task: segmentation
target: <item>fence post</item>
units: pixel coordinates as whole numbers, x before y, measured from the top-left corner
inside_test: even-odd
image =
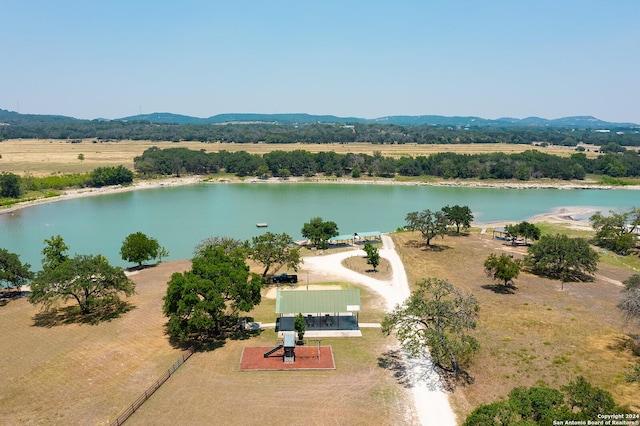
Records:
[[[120,414],[114,421],[109,424],[112,426],[121,426],[137,409],[141,407],[146,400],[150,398],[157,389],[164,384],[179,367],[192,355],[194,351],[193,347],[191,347],[186,350],[176,362],[150,387],[129,407]]]

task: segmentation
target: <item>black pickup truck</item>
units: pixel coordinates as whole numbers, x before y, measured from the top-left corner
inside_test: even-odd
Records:
[[[297,283],[298,279],[297,275],[292,275],[285,273],[281,273],[283,274],[276,275],[272,277],[272,282],[275,283]]]

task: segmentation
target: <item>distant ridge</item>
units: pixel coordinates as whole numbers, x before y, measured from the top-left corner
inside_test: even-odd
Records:
[[[355,117],[340,117],[332,115],[314,115],[303,113],[273,114],[241,113],[228,113],[215,115],[207,118],[202,118],[165,112],[148,113],[120,118],[115,120],[96,119],[96,121],[138,121],[161,124],[215,124],[238,123],[260,123],[285,125],[330,124],[382,124],[412,126],[428,125],[439,126],[447,126],[463,128],[468,127],[550,127],[588,129],[609,129],[640,128],[637,123],[623,123],[607,122],[591,116],[577,116],[552,119],[548,119],[537,117],[529,117],[521,119],[506,117],[495,119],[489,119],[473,116],[451,116],[429,115],[409,116],[405,115],[389,116],[372,119],[367,119]],[[0,123],[15,125],[31,123],[73,122],[88,121],[65,116],[24,114],[0,109]]]
[[[153,114],[139,115],[121,118],[120,120],[135,121],[148,121],[154,123],[199,124],[250,123],[263,123],[289,125],[296,124],[302,125],[315,123],[332,124],[387,124],[411,126],[428,125],[463,127],[565,127],[602,129],[607,128],[638,128],[640,125],[633,123],[616,123],[604,121],[591,116],[577,116],[552,119],[546,119],[538,117],[528,117],[523,119],[511,118],[488,119],[472,116],[449,116],[431,115],[409,116],[403,115],[382,117],[373,119],[367,119],[355,117],[341,117],[330,115],[314,115],[301,113],[277,114],[229,113],[216,115],[206,118],[200,118],[168,113],[155,113]]]

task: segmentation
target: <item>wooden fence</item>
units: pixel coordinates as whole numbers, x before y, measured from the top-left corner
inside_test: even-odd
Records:
[[[114,426],[120,426],[138,409],[142,406],[145,401],[150,398],[157,389],[168,380],[171,376],[194,352],[193,348],[188,348],[181,356],[163,375],[140,396],[127,408],[109,425]]]

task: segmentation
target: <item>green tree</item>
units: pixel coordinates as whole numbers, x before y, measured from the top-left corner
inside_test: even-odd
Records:
[[[338,227],[336,223],[332,221],[325,221],[319,217],[314,217],[308,222],[304,224],[301,233],[303,237],[309,239],[315,247],[324,249],[327,248],[327,241],[331,238],[338,235]]]
[[[468,206],[460,206],[458,205],[450,206],[446,206],[441,209],[450,223],[456,225],[456,233],[460,233],[460,228],[467,229],[471,226],[474,216],[471,210]]]
[[[43,256],[42,261],[43,268],[44,267],[54,268],[59,264],[69,259],[67,252],[69,248],[60,235],[56,235],[44,240],[45,246],[42,251]]]
[[[430,246],[431,239],[437,236],[445,237],[446,232],[449,221],[446,217],[444,212],[438,211],[434,213],[427,209],[420,212],[411,212],[406,215],[405,221],[407,222],[406,229],[413,231],[420,231],[423,237],[426,241],[427,246]]]
[[[515,388],[509,393],[508,399],[490,404],[483,404],[474,409],[466,419],[462,426],[509,425],[553,425],[555,420],[560,424],[566,424],[565,421],[572,421],[576,424],[590,420],[597,419],[599,414],[605,413],[618,414],[631,413],[628,409],[616,405],[610,393],[592,385],[581,376],[559,390],[547,387]]]
[[[539,242],[528,248],[528,253],[525,257],[525,264],[530,267],[533,273],[561,280],[563,288],[565,282],[576,280],[582,281],[590,278],[589,274],[593,274],[597,269],[598,253],[590,247],[587,241],[582,238],[571,238],[563,234],[543,235]]]
[[[67,257],[64,251],[59,251],[60,247],[66,247],[61,238],[54,237],[50,240],[45,240],[46,246],[44,250],[43,268],[31,283],[31,293],[28,300],[33,304],[42,304],[46,310],[59,302],[76,301],[82,314],[87,314],[102,306],[115,305],[120,302],[119,294],[123,293],[127,297],[135,294],[135,284],[126,277],[122,268],[111,266],[106,258],[101,255],[76,255],[71,258]]]
[[[100,167],[95,169],[91,172],[87,184],[92,187],[101,187],[111,185],[118,185],[129,184],[133,182],[133,172],[127,169],[124,166],[120,165],[115,167]]]
[[[292,237],[285,233],[277,234],[267,232],[253,238],[250,250],[250,257],[258,263],[264,266],[262,277],[266,276],[271,268],[275,271],[286,265],[287,268],[297,271],[299,266],[302,262],[299,249],[294,243]]]
[[[245,262],[245,251],[241,248],[236,248],[227,253],[224,247],[208,245],[193,258],[191,270],[181,273],[174,273],[168,283],[167,293],[164,299],[163,312],[169,319],[167,326],[170,336],[177,341],[184,342],[206,341],[210,338],[223,336],[227,326],[236,324],[239,312],[248,312],[261,302],[262,276],[250,272]]]
[[[366,242],[363,248],[366,254],[367,263],[373,267],[374,272],[377,272],[377,267],[380,262],[380,256],[379,251],[374,245],[369,242]]]
[[[85,158],[84,154],[80,153],[81,154],[78,154],[77,158],[82,162]]]
[[[143,262],[156,258],[160,249],[160,246],[157,240],[148,236],[141,232],[137,232],[128,235],[123,241],[120,251],[121,258],[126,261],[138,263],[138,266],[142,266]]]
[[[298,313],[294,319],[294,328],[298,336],[298,341],[303,341],[304,336],[306,329],[306,323],[302,313]]]
[[[486,274],[496,280],[504,281],[503,282],[506,287],[513,279],[518,277],[522,266],[522,261],[519,259],[514,260],[503,252],[499,257],[492,252],[485,261],[484,266]]]
[[[165,257],[169,256],[169,253],[167,249],[163,246],[161,246],[158,250],[157,257],[160,263],[161,261],[162,263],[162,258]]]
[[[5,249],[0,249],[0,288],[19,288],[27,283],[34,278],[34,274],[30,269],[31,265],[27,263],[23,264],[19,259],[19,255],[12,253]]]
[[[198,256],[199,253],[210,247],[222,247],[226,254],[230,254],[232,251],[239,250],[244,250],[247,256],[250,249],[249,242],[229,237],[221,236],[213,236],[211,237],[207,237],[197,244],[194,250],[194,256]]]
[[[506,225],[505,230],[511,237],[524,237],[525,241],[525,245],[529,239],[536,241],[540,239],[541,233],[540,229],[535,225],[526,221],[523,221],[518,224],[514,225]]]
[[[256,176],[261,179],[267,179],[270,173],[270,170],[266,164],[261,164],[256,170]]]
[[[576,380],[561,388],[567,396],[568,404],[573,411],[579,412],[574,418],[577,420],[590,420],[598,418],[598,414],[606,413],[613,413],[619,410],[611,394],[590,384],[580,375]]]
[[[403,348],[413,356],[424,355],[424,349],[428,348],[435,364],[444,370],[455,372],[457,376],[471,361],[473,355],[479,348],[477,341],[467,333],[475,328],[479,309],[478,301],[471,295],[464,295],[445,280],[427,278],[416,283],[416,288],[402,305],[397,305],[391,313],[386,315],[382,323],[382,332],[388,336],[394,331]]]
[[[627,253],[637,245],[637,238],[636,231],[640,225],[640,209],[634,208],[624,212],[618,213],[610,211],[608,216],[602,215],[599,211],[590,217],[591,226],[595,229],[596,233],[593,241],[595,245],[611,250],[623,255]]]
[[[637,319],[640,320],[640,274],[634,274],[623,282],[624,287],[622,300],[618,306],[623,312],[626,323]]]
[[[21,194],[20,181],[20,177],[12,173],[4,172],[0,174],[0,196],[8,198],[19,198]]]

